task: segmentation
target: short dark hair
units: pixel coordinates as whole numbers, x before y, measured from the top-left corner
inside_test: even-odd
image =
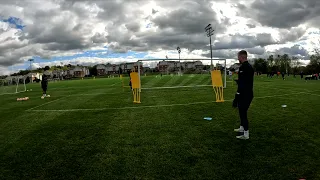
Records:
[[[51,68],[49,66],[45,66],[44,70],[49,70]]]
[[[238,55],[243,55],[247,56],[248,55],[247,52],[248,51],[242,50],[238,52]]]

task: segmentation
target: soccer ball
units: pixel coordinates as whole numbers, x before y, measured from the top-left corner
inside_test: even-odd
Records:
[[[41,99],[44,99],[44,96],[41,96]]]
[[[50,95],[45,96],[48,97],[50,97]]]

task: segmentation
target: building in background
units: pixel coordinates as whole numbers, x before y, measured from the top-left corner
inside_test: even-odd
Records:
[[[96,70],[97,68],[97,74],[98,76],[102,76],[106,75],[106,66],[102,64],[98,64],[100,65],[97,65]]]
[[[119,74],[124,74],[132,71],[133,70],[138,71],[138,64],[137,62],[133,62],[131,63],[127,63],[115,64],[111,64],[109,63],[105,65],[101,64],[96,67],[97,69],[97,74],[100,76],[106,75]],[[142,63],[140,63],[140,70],[142,74],[144,71],[144,69]]]
[[[179,71],[180,66],[181,68],[181,70],[188,71],[202,70],[204,66],[202,62],[200,61],[187,61],[183,62],[173,61],[160,61],[157,65],[157,69],[161,72],[175,72]]]
[[[80,78],[87,76],[89,76],[90,75],[89,70],[87,67],[81,66],[77,66],[72,70],[73,72],[73,77],[79,77],[77,78],[82,77]]]
[[[27,77],[29,77],[31,83],[32,82],[33,82],[37,79],[42,80],[42,73],[29,73],[28,72]]]
[[[53,70],[52,73],[53,78],[56,79],[54,78],[62,79],[62,78],[64,75],[64,70],[60,69],[55,69],[57,70]]]

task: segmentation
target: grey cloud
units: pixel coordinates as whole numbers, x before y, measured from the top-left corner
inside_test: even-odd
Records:
[[[291,56],[298,56],[307,57],[308,55],[308,51],[304,48],[299,45],[295,45],[289,48],[287,47],[281,48],[278,50],[276,50],[276,54],[287,54]]]
[[[235,59],[237,55],[237,52],[239,51],[235,50],[213,50],[212,55],[213,53],[213,58],[231,59]],[[209,53],[201,54],[205,57],[210,58],[211,56],[210,51]]]
[[[113,22],[116,25],[120,25],[124,23],[128,22],[138,17],[143,13],[139,10],[135,10],[139,8],[139,2],[137,1],[127,1],[121,0],[119,1],[94,1],[97,5],[98,6],[103,9],[103,11],[98,13],[98,18],[104,21],[107,17],[109,19],[108,20]],[[130,12],[130,16],[126,16],[127,13]]]
[[[47,58],[67,52],[76,52],[82,49],[101,46],[105,43],[109,43],[112,50],[116,52],[139,51],[173,50],[178,46],[189,49],[189,51],[198,50],[209,50],[209,39],[205,36],[204,27],[211,22],[218,35],[224,34],[231,21],[226,17],[219,22],[214,11],[210,7],[210,1],[204,0],[185,0],[176,4],[168,0],[157,0],[156,3],[161,9],[150,9],[150,15],[144,15],[139,8],[149,2],[136,0],[107,1],[97,0],[90,1],[74,0],[29,1],[25,0],[6,1],[0,0],[0,15],[5,17],[14,16],[21,18],[26,24],[24,31],[15,33],[20,36],[18,40],[6,39],[6,43],[0,43],[0,65],[9,65],[22,62],[29,56],[39,56]],[[270,34],[259,34],[255,36],[241,35],[224,36],[220,38],[212,37],[218,40],[214,45],[214,55],[218,57],[235,58],[238,49],[246,49],[252,54],[260,55],[265,52],[264,47],[268,45],[295,41],[303,36],[305,29],[301,28],[289,28],[290,24],[295,25],[303,22],[316,23],[317,17],[313,15],[318,12],[319,2],[310,0],[302,1],[297,4],[287,1],[287,12],[283,10],[283,4],[276,2],[274,7],[269,10],[261,5],[265,1],[261,0],[247,6],[237,5],[247,12],[239,11],[240,15],[244,15],[254,19],[248,21],[247,27],[254,28],[260,24],[253,20],[258,20],[261,24],[276,27],[284,27],[291,30],[280,30],[280,39],[277,43]],[[303,8],[309,7],[314,6],[306,16],[312,20],[298,18],[291,23],[289,16],[295,17],[295,13],[303,15]],[[150,30],[142,31],[140,25],[141,21],[147,22],[151,21],[153,27],[158,27],[156,31]],[[96,23],[102,23],[105,27],[105,32],[93,33]],[[283,11],[284,17],[277,17],[276,13]],[[50,6],[49,10],[41,6],[46,3]],[[18,11],[16,6],[24,7],[24,11]],[[167,14],[161,12],[162,8],[167,9]],[[286,17],[288,22],[281,24]],[[271,5],[267,2],[266,6]],[[277,20],[281,22],[272,22]]]
[[[280,43],[292,42],[297,40],[301,38],[302,38],[302,36],[306,33],[306,29],[305,28],[293,27],[288,30],[284,29],[280,29],[279,32],[280,30]]]
[[[217,50],[218,49],[231,49],[252,48],[258,46],[262,46],[262,47],[267,45],[276,44],[277,42],[272,38],[271,34],[262,33],[260,34],[255,35],[257,36],[242,35],[238,34],[234,35],[225,36],[218,38],[218,41],[213,44],[213,48]]]
[[[299,58],[300,59],[307,60],[309,57],[308,51],[304,48],[298,44],[290,47],[286,47],[280,48],[272,52],[266,51],[262,54],[254,54],[254,57],[257,58],[267,58],[271,55],[280,55],[287,54],[291,57],[293,57],[294,56]]]
[[[294,27],[307,22],[312,18],[319,17],[320,11],[320,1],[316,0],[306,0],[302,1],[290,0],[256,0],[248,6],[242,4],[238,4],[239,12],[242,15],[255,19],[264,25],[273,27],[282,28],[289,28]]]
[[[211,23],[216,31],[221,33],[225,31],[226,27],[229,23],[227,18],[224,23],[218,23],[215,11],[212,10],[208,5],[203,3],[203,1],[191,1],[193,2],[187,1],[185,2],[183,1],[181,6],[184,7],[176,10],[171,11],[168,15],[164,16],[160,16],[152,19],[153,23],[163,29],[168,28],[172,29],[178,33],[185,33],[189,34],[204,33],[204,28],[207,24]]]
[[[238,48],[240,49],[229,49],[213,50],[213,57],[219,58],[232,59],[237,59],[237,54],[242,48]],[[248,48],[243,48],[243,49],[247,50],[247,51],[251,57],[256,57],[265,55],[266,51],[264,47],[256,46],[258,47]],[[210,52],[203,54],[203,56],[210,58],[211,56]]]
[[[130,50],[141,51],[146,51],[159,49],[170,50],[174,49],[179,46],[187,48],[191,51],[197,49],[207,49],[208,39],[205,34],[204,28],[207,24],[211,23],[217,32],[222,33],[226,30],[226,26],[230,24],[229,19],[225,18],[222,23],[218,23],[215,12],[209,7],[207,1],[197,0],[199,1],[182,1],[176,9],[172,9],[172,1],[160,1],[156,2],[162,7],[168,7],[171,11],[166,15],[160,15],[156,17],[149,16],[149,19],[153,22],[152,26],[158,27],[157,32],[148,31],[146,32],[135,32],[134,34],[129,32],[124,33],[116,27],[112,29],[110,26],[108,33],[109,33],[108,40],[111,42],[118,42],[119,44],[118,48],[121,48],[121,51],[130,47],[127,45],[133,45]],[[132,24],[126,24],[126,26],[129,30],[134,31],[130,25]],[[131,39],[131,35],[135,35],[137,39],[133,40]]]
[[[158,11],[159,13],[159,11],[152,9],[152,14],[156,14]]]
[[[131,31],[134,32],[138,32],[140,30],[140,26],[139,22],[130,22],[126,24],[125,23],[126,28]]]
[[[96,33],[91,39],[93,43],[98,43],[98,44],[102,43],[106,43],[107,41],[107,39],[105,35],[104,34]]]
[[[245,24],[250,28],[255,28],[256,26],[257,25],[251,24]]]
[[[248,53],[255,55],[263,55],[266,51],[264,47],[253,47],[255,48],[251,48],[245,49],[249,52]]]

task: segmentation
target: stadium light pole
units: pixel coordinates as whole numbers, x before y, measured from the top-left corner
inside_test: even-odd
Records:
[[[32,63],[34,60],[35,59],[30,59],[28,60],[30,63],[30,71],[32,71]]]
[[[210,41],[210,47],[211,61],[211,70],[213,70],[213,66],[212,53],[211,36],[212,36],[214,31],[211,26],[211,24],[208,24],[205,28],[205,32],[207,33],[207,37],[209,37]]]
[[[181,68],[180,55],[181,51],[180,47],[177,47],[177,50],[179,54],[179,73],[181,76]]]

